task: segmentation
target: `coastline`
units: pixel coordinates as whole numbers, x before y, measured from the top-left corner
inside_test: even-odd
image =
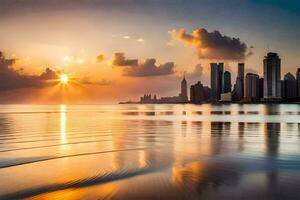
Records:
[[[120,102],[117,104],[142,104],[147,105],[151,104],[155,105],[164,104],[183,104],[200,105],[206,104],[217,105],[225,105],[238,104],[242,105],[251,104],[269,104],[267,105],[276,104],[299,104],[300,106],[300,102],[277,102],[273,101],[275,102],[204,102],[199,104],[189,103],[191,102],[181,103],[175,103],[177,102],[171,103],[150,103],[132,102]]]

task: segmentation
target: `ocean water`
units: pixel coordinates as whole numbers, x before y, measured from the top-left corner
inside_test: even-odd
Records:
[[[0,105],[0,199],[143,199],[250,199],[300,199],[300,105],[287,104],[283,105],[213,105],[206,104],[202,105]]]

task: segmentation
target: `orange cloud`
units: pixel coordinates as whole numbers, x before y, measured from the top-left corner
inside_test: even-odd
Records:
[[[115,66],[123,66],[123,76],[138,77],[157,76],[168,75],[172,74],[176,71],[174,71],[175,66],[173,62],[168,62],[163,64],[157,65],[156,64],[156,59],[152,58],[146,60],[140,63],[139,64],[138,59],[128,59],[126,58],[124,53],[115,53],[112,58],[112,64]]]
[[[24,74],[20,71],[13,69],[12,66],[15,62],[15,59],[7,59],[1,51],[0,53],[0,91],[7,90],[11,90],[21,88],[30,88],[43,87],[49,85],[49,82],[45,81],[47,80],[57,79],[57,73],[52,70],[48,68],[40,76],[34,75],[28,75]]]
[[[230,37],[222,34],[216,30],[212,32],[208,32],[205,28],[199,28],[194,30],[191,34],[187,33],[185,29],[178,30],[173,30],[169,32],[173,40],[169,43],[173,45],[174,41],[182,41],[187,45],[193,47],[197,52],[199,59],[215,59],[230,60],[234,61],[243,60],[248,56],[252,54],[252,46],[248,49],[247,45],[238,38]]]
[[[106,59],[105,56],[106,55],[100,54],[96,57],[97,62],[102,62]]]

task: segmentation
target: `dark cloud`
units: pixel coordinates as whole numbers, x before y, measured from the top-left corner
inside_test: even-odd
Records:
[[[156,59],[153,58],[147,59],[143,62],[139,63],[137,59],[132,59],[130,60],[125,57],[124,53],[116,53],[113,55],[112,64],[115,66],[125,66],[123,69],[123,76],[136,77],[159,76],[165,75],[169,75],[174,73],[174,68],[175,66],[173,62],[168,62],[163,64],[157,65],[156,64]]]
[[[57,77],[51,69],[46,69],[46,71],[39,76],[31,75],[27,75],[22,73],[22,70],[20,71],[13,69],[12,66],[15,62],[15,59],[7,59],[1,51],[0,53],[0,91],[7,90],[11,90],[21,88],[43,87],[48,85],[47,81],[45,80],[49,80]]]
[[[248,56],[253,54],[251,50],[253,47],[248,48],[247,45],[238,38],[230,37],[222,34],[216,30],[212,32],[208,32],[205,28],[201,28],[194,30],[191,34],[187,33],[185,29],[178,30],[173,30],[169,33],[172,35],[172,39],[181,41],[190,46],[196,49],[199,59],[215,59],[230,60],[234,61],[243,60]]]
[[[44,72],[40,75],[40,79],[45,80],[51,80],[58,79],[58,74],[56,72],[49,68],[46,68],[45,72]]]
[[[138,64],[138,60],[136,59],[129,59],[125,58],[125,57],[124,53],[114,53],[112,59],[112,65],[117,66],[137,66]]]
[[[174,72],[174,63],[172,62],[168,62],[160,65],[156,65],[156,60],[154,59],[147,59],[142,63],[137,66],[132,66],[124,69],[124,71],[123,71],[125,76],[137,77],[154,76],[159,76],[173,74]]]

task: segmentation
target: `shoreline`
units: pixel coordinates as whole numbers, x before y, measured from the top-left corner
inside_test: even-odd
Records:
[[[199,104],[189,103],[191,102],[183,103],[149,103],[131,102],[119,102],[118,104],[122,105],[123,104],[128,104],[126,105],[133,104],[148,105],[152,105],[169,104],[183,104],[200,105],[206,104],[217,105],[225,105],[238,104],[242,105],[247,104],[270,104],[268,105],[275,104],[299,104],[300,106],[300,102],[204,102]]]

